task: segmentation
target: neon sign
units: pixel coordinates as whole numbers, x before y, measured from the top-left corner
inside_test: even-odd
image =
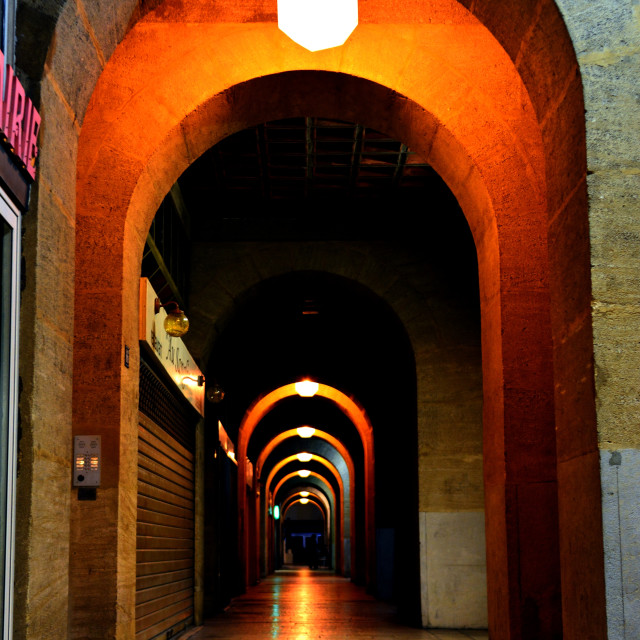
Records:
[[[37,140],[41,122],[41,117],[30,99],[26,97],[24,89],[11,66],[5,64],[4,53],[0,51],[0,87],[4,87],[0,108],[0,127],[13,153],[21,162],[32,179],[35,179],[35,161],[38,153]]]

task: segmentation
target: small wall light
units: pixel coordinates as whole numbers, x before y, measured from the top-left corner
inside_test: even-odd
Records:
[[[173,337],[181,337],[187,333],[189,328],[189,321],[186,315],[179,307],[178,302],[172,301],[162,304],[157,297],[155,300],[155,313],[157,314],[161,308],[167,308],[167,315],[164,321],[164,328],[167,334]]]
[[[200,375],[195,378],[190,376],[186,376],[182,378],[182,382],[186,384],[189,384],[194,382],[197,383],[197,386],[200,387],[204,386],[205,378],[203,375]]]
[[[298,493],[302,498],[306,498],[311,494],[307,491],[302,491]]]
[[[308,426],[301,426],[296,429],[296,430],[298,434],[301,438],[309,438],[313,436],[315,432],[315,428]]]
[[[310,470],[300,470],[297,472],[300,477],[304,478],[309,477],[310,473],[311,473]]]
[[[307,498],[301,498],[300,501],[301,504],[307,504],[309,501],[309,499]]]
[[[296,455],[297,459],[301,462],[307,462],[311,460],[312,459],[312,455],[311,453],[303,452],[304,453],[299,453]]]
[[[299,381],[295,383],[295,387],[296,393],[302,397],[312,397],[317,393],[319,388],[319,384],[310,380],[306,379],[305,380]]]

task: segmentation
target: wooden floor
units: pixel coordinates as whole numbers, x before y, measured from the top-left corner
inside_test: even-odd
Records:
[[[280,571],[266,579],[233,602],[226,612],[208,621],[204,626],[194,630],[187,636],[190,640],[221,639],[264,640],[268,639],[289,640],[344,640],[353,638],[359,640],[488,640],[487,631],[461,630],[423,630],[404,627],[395,622],[394,609],[391,605],[379,602],[346,579],[325,571],[316,571],[300,568]]]

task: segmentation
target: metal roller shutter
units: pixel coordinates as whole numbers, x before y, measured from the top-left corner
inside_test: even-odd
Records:
[[[171,434],[141,413],[139,423],[137,542],[136,626],[136,640],[167,639],[172,638],[192,623],[194,607],[193,589],[194,579],[194,455]]]

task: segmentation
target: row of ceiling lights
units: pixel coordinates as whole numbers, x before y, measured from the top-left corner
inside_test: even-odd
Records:
[[[188,319],[176,302],[170,302],[163,304],[156,298],[155,309],[156,314],[162,307],[169,307],[164,323],[164,327],[167,334],[176,337],[181,337],[187,333],[189,326]],[[314,397],[320,388],[318,383],[308,379],[304,379],[295,383],[295,391],[302,397]],[[207,390],[207,398],[215,403],[223,399],[224,393],[218,385],[214,385],[211,390]],[[297,434],[302,438],[311,438],[315,432],[315,428],[308,426],[297,427]],[[307,462],[312,459],[313,454],[306,452],[302,452],[295,455],[300,462]],[[300,492],[301,497],[300,501],[303,505],[309,502],[308,498],[309,492]],[[309,476],[311,472],[303,468],[297,472],[300,477],[305,478]],[[204,376],[199,376],[197,382],[200,387],[204,384]]]

